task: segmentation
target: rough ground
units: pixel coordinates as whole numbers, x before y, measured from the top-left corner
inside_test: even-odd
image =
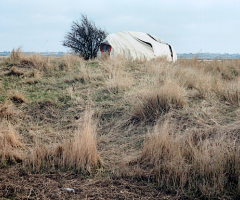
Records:
[[[126,180],[122,179],[116,180],[105,178],[97,179],[99,178],[89,179],[85,179],[82,175],[73,173],[61,172],[51,172],[44,174],[30,174],[25,171],[11,168],[12,169],[0,169],[0,196],[4,199],[178,199],[177,195],[170,194],[172,195],[165,194],[158,190],[157,188],[146,181],[136,182],[138,181]],[[75,193],[66,191],[65,188],[71,188],[75,190]]]
[[[47,58],[36,55],[25,56],[19,50],[12,53],[10,58],[0,59],[0,199],[181,199],[192,198],[238,199],[240,192],[240,144],[240,88],[240,60],[226,61],[199,62],[195,60],[180,60],[175,63],[169,63],[162,59],[145,62],[129,62],[121,58],[114,60],[99,61],[95,60],[85,61],[78,57],[67,55],[61,58]],[[90,107],[93,112],[90,125],[96,144],[96,151],[89,151],[85,157],[86,161],[92,155],[97,155],[99,159],[96,165],[85,163],[81,169],[76,167],[80,159],[75,159],[79,155],[86,155],[73,151],[68,151],[67,158],[72,157],[76,165],[69,161],[69,165],[61,168],[63,149],[67,146],[74,146],[75,137],[75,133],[84,130],[84,117]],[[95,143],[87,142],[82,145],[77,145],[87,148]],[[65,188],[71,188],[76,191],[70,194]],[[39,163],[39,170],[31,166]],[[61,147],[56,149],[57,143]],[[36,150],[38,145],[42,147]]]

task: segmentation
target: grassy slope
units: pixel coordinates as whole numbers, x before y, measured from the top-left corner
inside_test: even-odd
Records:
[[[180,60],[173,64],[162,59],[145,62],[138,61],[132,62],[119,58],[112,60],[99,61],[95,60],[87,61],[68,55],[61,58],[45,58],[37,55],[25,56],[19,51],[14,51],[9,58],[0,59],[0,127],[0,152],[2,168],[18,165],[24,170],[37,172],[58,171],[77,171],[85,175],[92,177],[117,179],[121,178],[142,181],[146,179],[152,181],[165,191],[177,192],[183,196],[194,197],[236,197],[240,192],[239,178],[240,174],[239,141],[239,115],[240,91],[239,86],[240,60],[224,61],[199,62],[195,60]],[[97,150],[92,147],[97,144]]]

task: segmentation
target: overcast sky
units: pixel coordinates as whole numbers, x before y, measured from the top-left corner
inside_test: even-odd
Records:
[[[70,31],[72,21],[78,20],[82,14],[87,15],[90,20],[94,21],[97,26],[105,29],[110,33],[122,31],[134,31],[150,33],[161,38],[173,46],[177,53],[195,53],[199,52],[224,53],[240,53],[240,0],[0,0],[0,52],[5,51],[10,51],[14,48],[22,47],[23,51],[44,52],[44,51],[55,52],[62,51],[66,52],[70,50],[62,46],[62,41],[66,32]]]

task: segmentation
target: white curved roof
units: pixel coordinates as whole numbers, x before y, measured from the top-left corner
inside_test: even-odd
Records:
[[[118,54],[124,55],[126,58],[135,60],[136,59],[145,59],[149,60],[160,56],[166,56],[169,61],[175,61],[177,60],[177,56],[175,50],[167,43],[161,39],[153,35],[140,32],[136,32],[124,31],[125,32],[120,32],[111,34],[110,33],[102,43],[103,44],[107,44],[111,46],[112,48],[110,54],[111,57]]]

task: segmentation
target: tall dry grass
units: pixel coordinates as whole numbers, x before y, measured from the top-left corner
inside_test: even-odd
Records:
[[[59,63],[59,68],[64,71],[68,71],[73,69],[74,65],[83,63],[84,61],[84,59],[74,54],[66,54],[60,58]]]
[[[186,103],[185,94],[184,88],[178,85],[178,83],[172,80],[168,80],[168,81],[164,83],[162,87],[145,89],[138,91],[137,98],[137,103],[135,99],[134,102],[133,111],[132,111],[130,120],[132,121],[139,122],[155,122],[161,115],[165,114],[171,109],[179,109],[183,108]]]
[[[23,157],[22,156],[21,147],[23,147],[23,145],[21,141],[18,133],[12,125],[8,122],[4,120],[4,121],[1,122],[0,127],[0,168],[13,164],[15,164],[19,162],[22,162]]]
[[[142,152],[141,161],[145,169],[150,169],[152,175],[157,181],[162,188],[171,188],[172,190],[176,190],[187,196],[209,197],[213,197],[232,194],[239,194],[240,190],[240,154],[239,141],[232,139],[224,134],[217,134],[213,137],[197,138],[190,134],[179,133],[174,132],[174,126],[167,121],[165,121],[163,125],[156,125],[152,134],[150,134],[144,145]]]
[[[20,67],[29,66],[34,68],[40,70],[48,72],[52,71],[54,69],[54,65],[52,65],[50,61],[51,61],[52,58],[50,57],[44,57],[39,54],[34,53],[32,54],[27,55],[22,52],[20,47],[16,50],[14,49],[12,50],[10,55],[6,61],[8,64],[13,66],[15,65]]]
[[[212,89],[218,98],[223,101],[227,102],[231,104],[240,105],[240,79],[238,78],[239,79],[229,81],[223,80],[220,81],[216,81],[213,86]]]
[[[131,88],[133,83],[133,79],[129,72],[129,70],[127,67],[129,63],[129,61],[124,58],[120,56],[119,56],[112,59],[107,59],[99,63],[102,67],[103,71],[102,73],[104,77],[105,81],[106,88],[107,88],[109,92],[111,92],[116,93],[125,91],[130,88]]]
[[[4,120],[15,122],[18,121],[19,118],[23,118],[21,117],[23,116],[21,111],[15,107],[15,106],[10,100],[6,100],[1,104],[0,105],[0,119],[1,121]]]
[[[53,170],[57,169],[62,170],[72,170],[90,173],[94,171],[98,167],[101,165],[100,159],[97,151],[96,132],[96,127],[93,123],[92,118],[92,112],[88,110],[85,114],[83,121],[83,124],[79,126],[74,135],[74,137],[63,141],[62,143],[55,144],[54,146],[50,145],[46,146],[47,145],[40,146],[38,143],[31,153],[28,158],[27,164],[25,164],[33,170],[33,171],[38,172],[48,170]]]

